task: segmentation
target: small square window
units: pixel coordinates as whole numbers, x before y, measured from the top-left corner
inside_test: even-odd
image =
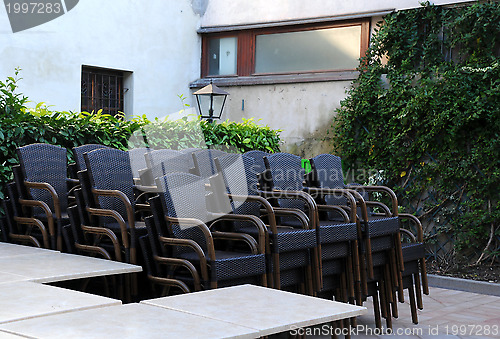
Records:
[[[233,75],[237,74],[237,37],[226,37],[224,38],[216,38],[210,39],[208,49],[208,55],[209,75]]]

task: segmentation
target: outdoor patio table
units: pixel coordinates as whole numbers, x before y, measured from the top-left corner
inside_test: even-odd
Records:
[[[47,285],[24,281],[6,284],[2,284],[0,290],[0,324],[25,319],[47,315],[112,305],[120,305],[122,301],[90,294]]]
[[[28,246],[19,245],[8,243],[0,242],[0,258],[11,257],[25,255],[49,254],[60,253],[59,251]]]
[[[14,334],[8,333],[0,330],[0,339],[16,339],[25,338]]]
[[[99,276],[138,272],[142,271],[142,267],[109,260],[62,253],[55,251],[42,251],[38,248],[31,248],[26,246],[0,243],[0,253],[4,253],[0,258],[0,278],[5,274],[25,277],[25,280],[42,283],[46,283]],[[8,256],[8,251],[11,251],[12,255]]]
[[[277,333],[289,331],[295,328],[311,326],[360,315],[366,313],[366,308],[352,305],[284,291],[251,285],[236,286],[154,299],[141,301],[145,304],[158,306],[235,324],[250,327],[259,331],[259,337]]]
[[[26,281],[30,280],[26,277],[14,274],[0,272],[0,284],[10,283],[15,282],[22,281]]]
[[[242,326],[165,308],[136,303],[117,306],[102,307],[88,310],[71,312],[24,320],[0,325],[0,331],[7,331],[11,333],[36,338],[49,338],[53,339],[62,338],[118,338],[122,339],[131,338],[244,338],[255,338],[259,336],[257,330]]]

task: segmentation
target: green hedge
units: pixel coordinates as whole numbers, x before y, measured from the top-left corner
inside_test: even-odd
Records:
[[[0,81],[0,200],[5,197],[5,185],[12,180],[11,167],[19,162],[15,152],[17,147],[37,142],[54,144],[69,148],[89,143],[98,143],[122,149],[145,145],[144,136],[149,147],[178,149],[211,145],[225,145],[229,148],[241,152],[256,149],[272,152],[279,151],[279,130],[273,130],[266,126],[258,126],[251,118],[240,123],[227,121],[212,124],[196,119],[191,121],[186,118],[178,120],[161,120],[149,121],[145,116],[137,117],[129,120],[100,113],[92,114],[88,113],[58,112],[51,111],[42,103],[29,110],[26,105],[29,100],[20,93],[16,93],[19,70],[16,68],[15,77],[8,77],[5,82]],[[71,152],[68,152],[69,162],[73,161]]]
[[[383,172],[381,183],[395,187],[401,202],[408,211],[417,214],[428,228],[426,236],[429,241],[443,235],[454,240],[456,250],[468,256],[473,255],[473,250],[483,254],[482,258],[499,256],[495,241],[499,239],[500,209],[500,60],[499,56],[500,36],[500,3],[477,3],[469,7],[447,8],[427,4],[417,9],[395,12],[385,17],[385,23],[379,26],[365,58],[360,61],[359,76],[343,102],[334,123],[335,139],[344,161],[351,167]]]

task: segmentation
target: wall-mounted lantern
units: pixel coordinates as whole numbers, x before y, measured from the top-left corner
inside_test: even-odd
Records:
[[[211,82],[210,84],[193,93],[196,98],[200,116],[203,118],[207,119],[208,122],[213,122],[213,119],[220,119],[224,106],[226,99],[229,94]]]

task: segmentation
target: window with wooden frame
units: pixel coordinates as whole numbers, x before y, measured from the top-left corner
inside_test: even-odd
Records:
[[[316,74],[315,78],[319,82],[330,74],[355,70],[359,63],[359,58],[364,55],[369,43],[370,19],[366,18],[352,20],[280,25],[274,24],[247,27],[219,29],[215,28],[201,29],[202,39],[202,55],[201,74],[202,78],[217,78],[221,81],[244,77],[251,82],[250,78],[280,78],[287,77],[291,82],[303,76],[308,76]]]
[[[82,66],[81,91],[81,110],[88,112],[96,112],[102,109],[102,113],[109,114],[115,116],[120,112],[124,112],[124,88],[123,84],[124,78],[124,71],[101,68],[86,66]]]

